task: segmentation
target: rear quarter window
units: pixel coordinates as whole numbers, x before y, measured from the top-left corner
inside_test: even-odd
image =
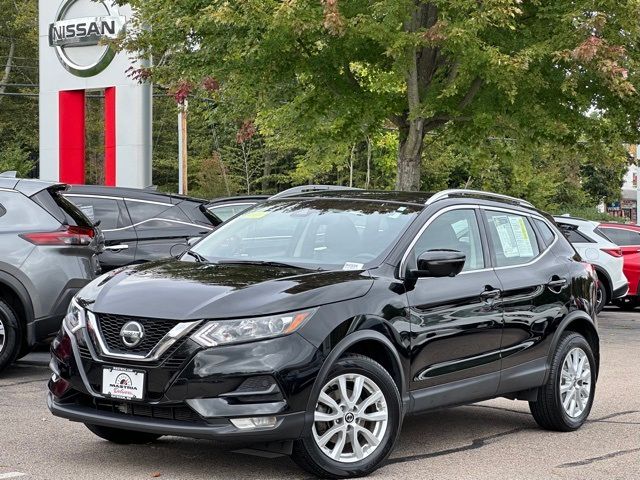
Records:
[[[55,218],[58,222],[72,226],[88,227],[92,227],[93,223],[72,203],[63,196],[60,191],[52,189],[45,189],[32,196],[31,199],[34,201]]]

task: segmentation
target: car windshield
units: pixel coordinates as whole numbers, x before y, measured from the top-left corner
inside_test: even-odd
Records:
[[[337,199],[310,199],[300,200],[278,201],[262,204],[231,220],[197,244],[192,250],[205,261],[212,262],[264,263],[283,264],[306,268],[359,270],[379,257],[394,244],[403,231],[419,214],[421,207],[399,203]]]

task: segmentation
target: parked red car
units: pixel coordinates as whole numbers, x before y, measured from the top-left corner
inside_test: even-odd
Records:
[[[628,310],[633,309],[640,305],[640,293],[639,289],[640,277],[640,226],[628,224],[606,223],[601,223],[597,229],[598,233],[604,236],[620,247],[624,258],[624,273],[628,280],[629,284],[628,296],[613,301],[614,304],[623,309]]]

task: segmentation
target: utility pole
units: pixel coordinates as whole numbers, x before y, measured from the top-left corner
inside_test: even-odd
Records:
[[[187,127],[188,117],[188,100],[185,99],[183,104],[180,107],[178,120],[179,138],[179,194],[188,195],[188,151],[187,147],[188,143],[188,131]]]

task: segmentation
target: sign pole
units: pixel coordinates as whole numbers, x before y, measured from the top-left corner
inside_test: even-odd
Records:
[[[183,105],[180,108],[178,121],[179,135],[179,194],[188,195],[188,151],[187,147],[188,143],[188,131],[187,127],[188,115],[188,100],[185,100]]]

